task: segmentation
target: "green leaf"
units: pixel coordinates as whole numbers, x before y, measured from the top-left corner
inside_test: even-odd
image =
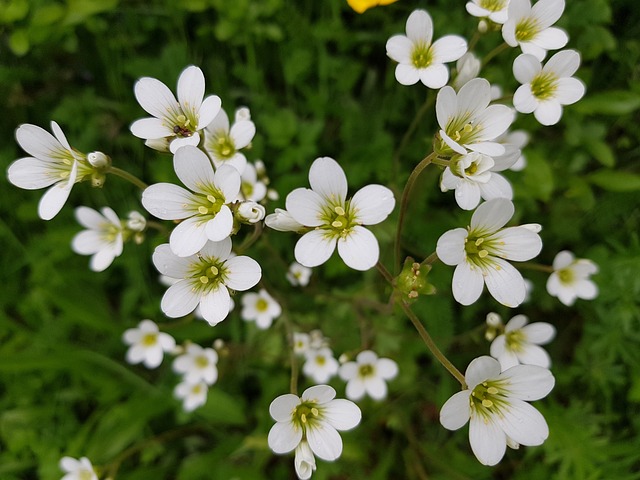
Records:
[[[612,90],[590,96],[576,104],[574,108],[581,113],[586,114],[623,115],[631,113],[640,108],[640,94],[629,91],[616,91]]]
[[[28,34],[25,29],[18,29],[13,32],[10,36],[9,41],[9,46],[13,53],[18,56],[23,56],[29,51],[30,45]]]
[[[615,157],[613,151],[604,141],[597,140],[593,141],[587,141],[585,145],[590,154],[595,158],[602,164],[607,167],[613,167],[615,164]]]
[[[640,175],[627,172],[602,169],[592,174],[587,178],[590,182],[606,190],[616,192],[626,192],[640,190]]]
[[[26,17],[28,13],[29,9],[29,4],[28,0],[12,0],[8,2],[8,6],[4,1],[0,6],[0,24],[10,24],[22,19]]]

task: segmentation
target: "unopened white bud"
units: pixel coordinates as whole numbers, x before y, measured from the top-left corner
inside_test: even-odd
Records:
[[[486,322],[489,327],[498,328],[502,326],[502,321],[500,315],[494,312],[490,312],[486,317]]]
[[[253,201],[244,201],[238,206],[237,213],[240,221],[246,223],[253,224],[258,222],[264,219],[266,212],[265,207]]]
[[[275,201],[279,199],[279,195],[277,191],[273,189],[268,189],[267,191],[267,195],[266,195],[269,200]]]
[[[126,224],[127,228],[132,231],[141,232],[146,228],[146,220],[143,215],[136,211],[132,211],[128,213],[128,218]]]
[[[235,122],[244,121],[249,121],[251,120],[251,116],[250,109],[247,107],[242,106],[244,107],[239,107],[235,112]]]
[[[92,166],[96,168],[103,168],[107,167],[111,165],[111,161],[110,157],[103,153],[98,151],[88,153],[87,159]]]

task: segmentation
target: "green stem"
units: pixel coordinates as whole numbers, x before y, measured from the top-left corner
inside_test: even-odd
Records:
[[[518,267],[520,267],[526,269],[540,271],[548,273],[552,273],[556,270],[551,266],[534,263],[528,262],[521,262],[523,263],[518,263]]]
[[[115,175],[126,180],[143,190],[149,186],[147,184],[135,176],[130,173],[120,169],[116,167],[110,167],[107,172]]]
[[[431,254],[421,262],[421,265],[431,265],[436,262],[439,258],[436,252],[434,252]]]
[[[496,56],[501,53],[501,52],[510,48],[510,46],[505,42],[504,42],[498,46],[488,53],[484,58],[482,62],[482,67],[486,66],[492,58]]]
[[[403,225],[409,199],[415,183],[418,177],[421,173],[433,160],[436,156],[436,152],[433,152],[419,162],[410,175],[404,188],[401,199],[400,210],[394,245],[395,257],[395,265],[402,267],[401,266],[401,260],[400,256],[401,252],[401,238]]]
[[[263,227],[261,222],[259,222],[254,224],[254,229],[251,235],[246,238],[236,251],[237,254],[240,255],[245,252],[248,248],[256,242],[260,236],[262,232]]]
[[[438,347],[413,311],[411,309],[408,303],[403,300],[397,302],[418,332],[423,341],[434,356],[449,372],[460,384],[464,390],[467,388],[466,382],[464,376],[447,358]],[[386,280],[393,286],[393,278],[389,271],[379,261],[376,266],[379,271]]]

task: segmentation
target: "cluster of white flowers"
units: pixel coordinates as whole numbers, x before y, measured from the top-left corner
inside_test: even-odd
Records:
[[[336,359],[329,345],[329,339],[324,336],[320,330],[314,330],[310,334],[302,333],[295,333],[293,340],[293,348],[295,353],[304,357],[305,361],[302,368],[302,373],[317,383],[325,383],[338,374],[339,368],[339,363]]]
[[[173,364],[173,369],[175,372],[183,375],[182,380],[176,387],[173,394],[178,398],[183,400],[183,410],[189,412],[206,403],[208,388],[216,382],[218,377],[218,372],[217,368],[218,356],[217,352],[211,348],[204,348],[199,345],[192,343],[188,343],[184,349],[184,353],[175,358]]]

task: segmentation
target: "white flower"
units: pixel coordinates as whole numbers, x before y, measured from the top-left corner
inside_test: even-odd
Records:
[[[304,286],[308,285],[312,271],[312,269],[302,265],[297,262],[293,262],[289,267],[288,271],[286,275],[287,280],[294,286]]]
[[[159,366],[163,359],[164,352],[171,352],[175,347],[175,341],[171,335],[159,331],[157,324],[150,320],[143,320],[139,323],[137,328],[127,329],[123,335],[123,341],[131,347],[127,350],[126,358],[127,362],[131,364],[143,363],[148,368],[155,368]]]
[[[263,200],[267,194],[267,188],[264,182],[258,180],[258,174],[256,166],[250,163],[247,163],[241,176],[241,192],[245,200],[251,200],[257,202],[259,202]]]
[[[202,381],[195,383],[190,383],[186,381],[183,381],[176,386],[174,390],[174,396],[183,401],[183,408],[186,412],[190,412],[205,404],[207,400],[208,386],[204,381]]]
[[[487,18],[493,22],[499,24],[504,24],[507,20],[507,9],[509,4],[509,0],[471,0],[466,5],[466,9],[472,16],[483,18]]]
[[[264,219],[266,211],[264,206],[259,204],[254,201],[248,200],[239,203],[236,213],[236,218],[243,223],[252,224],[258,223]]]
[[[585,86],[582,81],[572,76],[577,70],[580,64],[580,54],[573,50],[563,50],[552,56],[543,67],[533,55],[523,54],[517,57],[513,65],[513,74],[522,85],[516,90],[513,100],[514,106],[520,113],[534,113],[535,118],[543,125],[547,126],[556,124],[562,116],[562,106],[572,104],[583,98],[585,91]]]
[[[552,324],[544,322],[538,322],[527,325],[529,319],[524,315],[516,315],[504,326],[504,333],[493,340],[490,349],[490,354],[499,361],[503,371],[518,364],[535,365],[546,368],[551,367],[551,360],[549,354],[540,346],[548,343],[554,338],[556,331]]]
[[[212,385],[217,381],[218,375],[217,365],[218,359],[218,355],[216,351],[210,348],[204,348],[199,345],[192,343],[188,343],[185,353],[175,358],[173,362],[173,370],[177,373],[184,375],[184,381],[193,385],[202,381],[208,385]]]
[[[526,166],[526,158],[522,151],[522,150],[528,143],[530,139],[530,135],[525,130],[514,130],[516,131],[507,132],[495,139],[505,147],[505,154],[498,157],[494,157],[495,161],[509,166],[507,168],[513,171],[522,171]]]
[[[256,321],[256,326],[260,329],[266,329],[270,327],[274,319],[278,318],[282,311],[280,306],[276,300],[264,289],[260,289],[258,293],[247,293],[243,295],[241,300],[242,306],[241,317],[246,321]]]
[[[472,215],[471,224],[467,229],[457,228],[444,233],[438,240],[436,250],[438,256],[443,263],[456,267],[453,277],[452,287],[454,298],[463,305],[470,305],[478,299],[485,283],[492,296],[503,305],[514,307],[522,303],[527,293],[522,275],[506,260],[521,261],[529,260],[538,255],[542,247],[542,242],[537,232],[541,227],[537,224],[515,227],[503,228],[516,211],[511,201],[504,199],[494,199],[481,204]]]
[[[317,383],[324,383],[326,382],[338,373],[339,364],[333,355],[333,352],[327,347],[316,348],[318,349],[313,348],[307,351],[305,355],[306,359],[302,369],[303,373],[308,377],[312,378]]]
[[[439,89],[448,83],[449,75],[448,69],[444,64],[458,59],[467,51],[467,44],[465,39],[456,35],[447,35],[432,43],[433,33],[433,23],[429,14],[423,10],[415,10],[409,16],[406,23],[406,35],[395,35],[388,40],[386,44],[387,55],[398,63],[395,72],[396,78],[401,85],[412,85],[420,81],[426,86],[433,89]]]
[[[305,355],[309,351],[310,345],[310,338],[309,334],[297,332],[294,332],[293,337],[293,350],[295,354],[301,355]]]
[[[56,216],[64,205],[74,184],[83,180],[85,176],[91,173],[94,169],[86,161],[84,156],[73,149],[69,144],[63,132],[56,122],[52,121],[51,126],[54,135],[35,125],[29,124],[20,125],[15,132],[17,143],[31,156],[18,159],[9,166],[7,174],[10,182],[20,188],[32,190],[50,187],[45,193],[38,204],[38,215],[45,220],[49,220]]]
[[[162,244],[155,249],[152,261],[161,274],[180,280],[169,287],[161,300],[161,308],[166,315],[172,318],[182,317],[190,313],[199,305],[204,318],[212,327],[226,318],[231,308],[229,289],[240,291],[248,290],[257,284],[261,276],[261,268],[256,261],[246,256],[231,256],[232,243],[229,237],[219,242],[208,242],[197,255],[186,257],[179,257],[173,254],[168,244]]]
[[[239,150],[248,146],[253,138],[256,131],[254,123],[249,120],[236,119],[235,123],[230,128],[229,119],[225,111],[221,109],[217,115],[207,127],[205,131],[205,136],[204,147],[214,163],[216,169],[222,165],[229,165],[234,167],[242,174],[247,164],[247,159]]]
[[[296,474],[300,480],[306,480],[310,478],[312,474],[316,469],[315,457],[307,441],[302,439],[295,449],[295,456],[294,463]]]
[[[95,210],[88,207],[80,206],[75,211],[75,215],[78,222],[87,229],[80,232],[73,237],[71,246],[74,252],[83,255],[92,255],[90,262],[90,269],[97,272],[104,271],[123,250],[123,229],[120,219],[110,207],[104,207],[101,214]]]
[[[441,128],[439,132],[440,140],[435,146],[438,153],[449,156],[455,153],[463,155],[467,154],[469,150],[495,157],[504,154],[505,148],[494,140],[507,130],[514,118],[513,110],[504,105],[489,105],[491,98],[491,88],[489,82],[482,78],[475,78],[463,85],[457,95],[453,88],[449,86],[442,88],[438,93],[436,101],[436,114],[438,122]]]
[[[179,178],[191,191],[169,183],[160,183],[150,186],[144,190],[142,197],[143,206],[153,215],[164,220],[174,220],[185,219],[172,231],[170,239],[171,250],[178,256],[185,257],[192,255],[201,250],[207,241],[220,241],[230,236],[233,229],[233,214],[228,205],[237,199],[240,188],[240,175],[234,167],[223,166],[214,171],[210,161],[204,153],[196,147],[187,146],[178,150],[174,156],[174,168]]]
[[[297,261],[307,267],[314,267],[326,262],[337,246],[339,255],[348,266],[357,270],[368,270],[375,265],[379,257],[379,247],[376,236],[361,225],[373,225],[382,222],[391,212],[396,204],[392,191],[381,185],[369,185],[362,188],[347,202],[346,196],[348,187],[345,173],[336,161],[328,157],[315,159],[310,169],[309,178],[311,189],[299,188],[289,193],[286,199],[287,211],[295,222],[313,229],[300,238],[295,247],[294,254]]]
[[[305,227],[295,220],[291,214],[285,210],[276,208],[274,213],[267,215],[265,219],[265,223],[268,227],[278,231],[292,231],[297,232],[305,229]]]
[[[530,0],[510,0],[508,8],[508,18],[502,29],[502,34],[506,43],[513,47],[521,46],[522,52],[535,56],[541,62],[546,55],[547,50],[556,50],[564,47],[568,41],[568,37],[565,31],[556,27],[551,27],[561,16],[564,10],[565,0],[539,0],[532,8]]]
[[[470,443],[474,454],[483,465],[496,465],[504,456],[507,445],[511,446],[518,444],[529,446],[541,445],[548,436],[548,427],[543,416],[527,402],[544,398],[552,389],[556,381],[550,371],[541,367],[530,365],[517,365],[501,373],[499,361],[487,356],[483,356],[472,360],[465,373],[466,389],[453,395],[443,406],[440,413],[440,422],[446,429],[457,430],[470,421],[469,432]]]
[[[387,397],[387,386],[385,381],[395,378],[398,373],[398,366],[396,362],[387,358],[379,358],[373,351],[367,350],[359,353],[356,358],[356,362],[347,362],[340,366],[339,374],[342,379],[347,382],[346,389],[346,397],[355,401],[359,400],[367,394],[372,398],[376,400],[381,400]]]
[[[268,445],[276,454],[285,454],[297,448],[301,442],[306,442],[315,456],[327,461],[334,461],[342,454],[342,440],[338,432],[351,429],[358,425],[361,419],[361,411],[352,401],[341,399],[335,399],[336,392],[332,387],[325,385],[316,385],[305,390],[301,397],[291,394],[282,395],[276,398],[269,407],[269,411],[273,419],[277,422],[270,430],[268,437]],[[308,464],[307,468],[313,469],[308,451],[300,451],[297,455]]]
[[[507,168],[504,164],[498,163],[491,157],[477,152],[470,152],[469,154],[460,156],[456,155],[451,159],[450,166],[445,168],[442,175],[440,186],[442,191],[455,190],[455,201],[462,209],[469,210],[476,208],[482,199],[489,200],[495,198],[505,198],[511,200],[513,196],[512,187],[506,178],[496,172]]]
[[[213,94],[204,99],[205,85],[204,75],[201,69],[195,66],[188,66],[181,74],[178,80],[178,101],[167,86],[156,78],[144,77],[138,80],[134,87],[135,96],[141,107],[153,117],[134,121],[130,128],[133,135],[139,138],[150,140],[170,139],[169,147],[171,152],[175,153],[180,147],[187,145],[197,146],[200,142],[200,136],[199,131],[211,123],[221,109],[221,99]]]
[[[456,69],[457,73],[453,83],[454,90],[459,90],[462,86],[472,79],[478,76],[481,66],[481,62],[472,52],[466,52],[456,63]]]
[[[589,277],[594,274],[598,273],[598,267],[593,261],[586,259],[575,259],[574,255],[568,251],[561,251],[554,257],[553,266],[554,271],[548,279],[546,287],[549,294],[558,298],[564,305],[572,306],[577,298],[591,300],[597,297],[598,293],[598,287]]]
[[[61,457],[59,464],[60,468],[65,474],[61,480],[98,480],[98,476],[96,474],[90,461],[87,457],[82,457],[78,460],[69,456]]]

